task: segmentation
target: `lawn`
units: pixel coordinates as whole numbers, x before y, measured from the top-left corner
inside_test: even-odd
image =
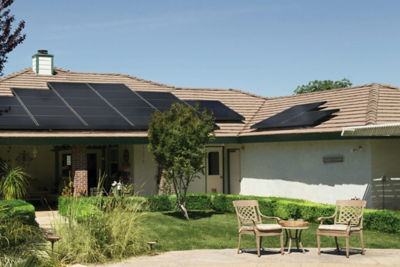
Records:
[[[142,214],[142,219],[145,225],[146,231],[147,241],[160,240],[156,247],[156,251],[172,251],[176,250],[209,249],[237,248],[238,234],[236,214],[227,213],[221,214],[214,211],[198,211],[196,212],[190,212],[191,221],[187,221],[182,217],[180,213],[172,212],[150,212]],[[364,230],[364,242],[366,248],[400,248],[400,235],[396,234],[391,234]],[[303,231],[303,244],[305,248],[310,247],[316,247],[316,234],[317,224],[311,224],[308,230]],[[263,238],[263,248],[278,248],[280,245],[279,240],[279,236]],[[243,235],[242,242],[242,248],[255,248],[255,236]],[[321,247],[335,247],[334,238],[321,236]],[[350,247],[360,248],[359,236],[352,236],[350,239]],[[341,247],[345,247],[344,238],[339,238],[339,243]]]

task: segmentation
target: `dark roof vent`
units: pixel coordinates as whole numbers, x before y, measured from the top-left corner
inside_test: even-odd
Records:
[[[38,50],[38,54],[42,54],[47,55],[48,54],[48,50]]]

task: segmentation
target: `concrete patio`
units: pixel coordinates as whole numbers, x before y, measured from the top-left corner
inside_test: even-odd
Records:
[[[344,253],[338,254],[332,249],[324,249],[320,256],[315,248],[308,248],[305,254],[295,251],[290,254],[280,255],[277,250],[267,250],[263,252],[260,258],[257,257],[255,250],[246,252],[241,254],[236,254],[236,249],[208,250],[200,250],[176,251],[164,253],[154,256],[144,256],[133,258],[115,264],[93,265],[96,266],[122,267],[135,266],[147,267],[154,266],[261,266],[298,267],[329,267],[333,266],[346,267],[377,266],[400,266],[400,249],[387,250],[379,249],[367,249],[366,255],[362,255],[356,250],[351,251],[350,258],[346,258]],[[78,267],[83,265],[74,265]]]

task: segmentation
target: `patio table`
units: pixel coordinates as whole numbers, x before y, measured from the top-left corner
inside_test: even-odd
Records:
[[[282,227],[282,229],[284,229],[286,233],[285,245],[284,246],[286,247],[289,241],[288,253],[292,252],[291,251],[292,240],[295,240],[297,249],[301,248],[303,254],[304,253],[305,253],[304,247],[303,247],[301,238],[302,234],[302,231],[308,229],[308,226],[303,227],[291,226]],[[292,230],[295,230],[295,233],[293,237]]]

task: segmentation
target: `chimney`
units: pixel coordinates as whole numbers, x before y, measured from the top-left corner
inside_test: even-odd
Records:
[[[48,50],[38,50],[38,52],[32,56],[32,70],[38,75],[53,75],[53,71],[54,65],[53,55],[48,54]]]

